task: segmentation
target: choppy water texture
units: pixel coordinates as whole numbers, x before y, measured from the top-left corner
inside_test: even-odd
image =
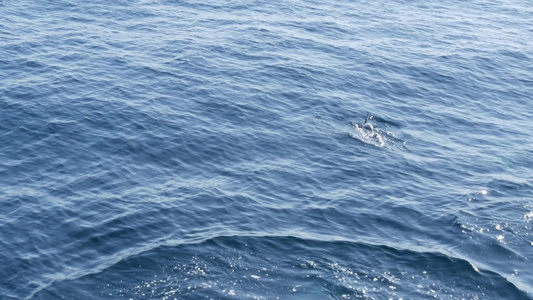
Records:
[[[530,1],[229,1],[67,1],[0,1],[0,293],[2,299],[410,299],[533,299],[533,10]],[[362,123],[368,111],[376,131],[370,133],[353,126]]]

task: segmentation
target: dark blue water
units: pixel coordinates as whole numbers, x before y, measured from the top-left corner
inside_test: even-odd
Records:
[[[152,1],[2,0],[0,4],[0,299],[502,299],[533,299],[533,10],[530,1],[300,1]],[[374,133],[357,128],[369,112]]]

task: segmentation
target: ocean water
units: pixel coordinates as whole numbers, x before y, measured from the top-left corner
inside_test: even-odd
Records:
[[[239,1],[187,0],[57,1],[1,0],[0,9],[0,299],[533,299],[533,10],[531,2],[519,0],[429,1],[357,1],[337,0]],[[374,132],[359,129],[368,113]]]

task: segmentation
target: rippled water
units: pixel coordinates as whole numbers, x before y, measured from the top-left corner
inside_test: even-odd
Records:
[[[243,1],[74,1],[4,1],[0,1],[0,265],[0,294],[2,299],[401,299],[532,299],[533,290],[533,9],[528,1]],[[369,112],[373,133],[356,127]]]

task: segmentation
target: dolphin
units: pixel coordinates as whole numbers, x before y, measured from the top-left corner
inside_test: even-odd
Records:
[[[368,112],[367,115],[365,119],[365,122],[360,126],[359,127],[369,131],[373,132],[373,125],[369,123],[368,124],[369,114]]]

